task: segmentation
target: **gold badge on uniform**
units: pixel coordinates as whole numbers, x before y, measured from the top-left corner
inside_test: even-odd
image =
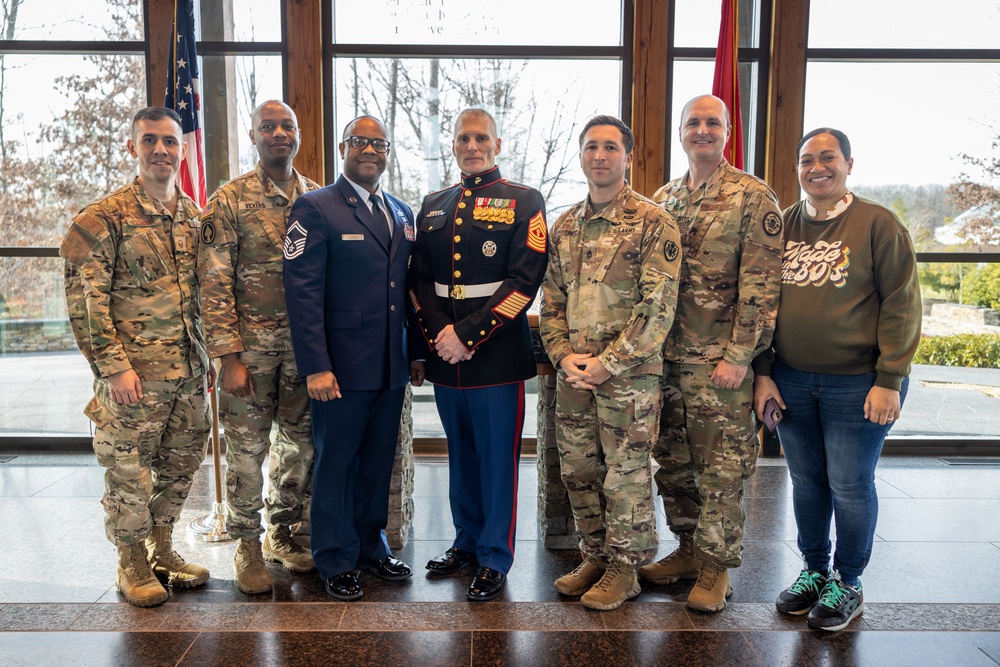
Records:
[[[664,249],[664,253],[667,260],[672,262],[677,259],[679,253],[679,249],[677,245],[672,240],[668,240],[665,244]]]
[[[514,223],[516,199],[511,199],[477,197],[473,214],[473,219],[491,222],[498,222],[510,225]]]
[[[487,257],[492,257],[496,254],[497,250],[497,246],[495,242],[491,241],[487,241],[483,244],[482,249],[483,255]]]
[[[763,224],[763,229],[768,236],[776,236],[780,234],[782,230],[782,224],[780,216],[776,213],[770,212],[764,216]]]

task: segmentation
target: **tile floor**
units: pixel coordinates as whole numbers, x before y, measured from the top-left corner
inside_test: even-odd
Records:
[[[87,454],[5,454],[0,460],[0,665],[596,665],[1000,665],[1000,458],[989,467],[951,466],[936,458],[884,458],[879,467],[880,517],[872,562],[865,577],[866,613],[842,634],[809,632],[803,620],[781,616],[773,608],[774,595],[794,579],[799,567],[787,471],[780,460],[763,460],[748,488],[745,564],[733,574],[734,594],[726,611],[712,616],[689,611],[683,605],[691,582],[645,589],[639,597],[613,612],[591,612],[557,593],[550,582],[577,564],[575,552],[546,550],[540,543],[536,517],[534,460],[522,462],[517,555],[506,592],[495,603],[475,604],[464,601],[469,574],[430,580],[422,563],[449,547],[452,530],[447,505],[447,467],[441,461],[418,461],[415,494],[416,517],[408,545],[396,554],[414,567],[415,577],[398,585],[363,576],[364,600],[348,604],[331,601],[316,574],[298,575],[274,568],[274,593],[247,597],[234,589],[231,567],[233,542],[205,543],[179,529],[174,540],[185,555],[212,568],[213,576],[204,588],[172,592],[167,604],[143,611],[126,604],[114,588],[115,551],[104,538],[101,505],[103,472]],[[211,466],[199,471],[181,526],[207,513],[212,503]],[[675,547],[660,518],[662,556]]]

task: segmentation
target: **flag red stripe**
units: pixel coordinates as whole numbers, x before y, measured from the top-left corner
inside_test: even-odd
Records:
[[[734,166],[740,169],[744,169],[743,146],[743,130],[740,100],[738,48],[738,0],[723,0],[712,92],[724,102],[730,111],[732,130],[725,152],[728,161]]]

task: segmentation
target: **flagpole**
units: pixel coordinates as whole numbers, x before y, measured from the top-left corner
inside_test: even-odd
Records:
[[[219,421],[218,388],[217,384],[209,388],[210,403],[212,416],[211,445],[212,449],[215,490],[215,500],[211,512],[206,516],[192,521],[188,527],[189,531],[202,536],[203,540],[209,542],[226,541],[232,539],[226,527],[221,468],[221,451]]]
[[[215,499],[211,512],[206,516],[192,521],[188,527],[189,531],[202,536],[205,541],[212,542],[226,541],[232,539],[226,528],[223,493],[221,450],[219,427],[218,383],[208,388],[212,416],[211,437]],[[174,17],[171,46],[169,51],[172,55],[170,70],[171,77],[166,90],[168,98],[172,103],[174,110],[178,112],[179,88],[179,68],[182,57],[178,52],[179,34],[179,0],[174,0]],[[194,39],[194,27],[185,22],[186,29],[190,32],[188,39]],[[189,61],[186,72],[190,73],[197,63]],[[190,113],[197,114],[197,108],[190,108]],[[187,3],[185,9],[185,16],[189,15]],[[193,187],[199,189],[199,184],[194,182]],[[201,199],[203,204],[204,195]]]

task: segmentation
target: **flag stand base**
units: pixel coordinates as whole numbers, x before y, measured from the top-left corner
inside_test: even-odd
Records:
[[[227,541],[232,539],[226,528],[225,519],[225,514],[223,504],[219,502],[215,502],[211,513],[205,517],[192,521],[187,528],[190,532],[201,536],[204,541],[209,542],[216,542]]]

